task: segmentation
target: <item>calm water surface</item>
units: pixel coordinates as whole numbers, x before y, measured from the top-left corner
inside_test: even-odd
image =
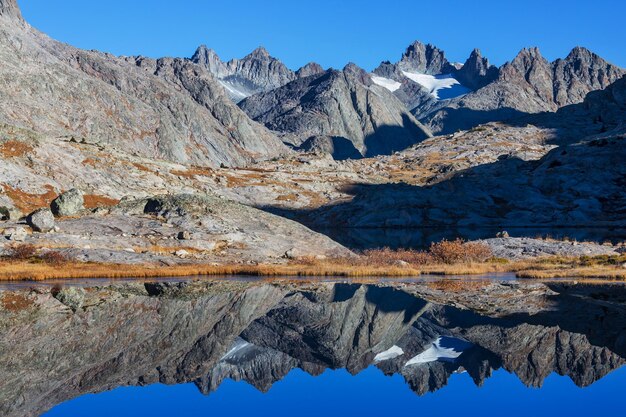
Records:
[[[459,292],[441,282],[408,282],[396,285],[341,282],[275,284],[243,280],[195,282],[122,283],[114,286],[50,287],[0,291],[0,414],[4,417],[57,416],[201,416],[205,415],[312,416],[450,415],[483,416],[624,415],[623,392],[626,382],[626,289],[623,285],[589,286],[555,282],[526,287],[514,281],[498,284],[479,285],[468,292]]]

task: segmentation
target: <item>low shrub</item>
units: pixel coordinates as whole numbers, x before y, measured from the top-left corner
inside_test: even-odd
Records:
[[[47,264],[54,265],[60,265],[66,263],[68,260],[66,256],[60,252],[56,251],[48,251],[43,254],[40,257],[43,262]]]
[[[492,257],[493,255],[491,249],[485,244],[471,242],[467,243],[461,239],[457,239],[452,241],[444,240],[437,243],[432,243],[429,251],[431,255],[436,261],[447,264],[478,262],[483,262]]]
[[[37,249],[34,245],[30,244],[19,244],[10,247],[7,252],[6,257],[13,260],[27,260],[31,259],[35,256]]]

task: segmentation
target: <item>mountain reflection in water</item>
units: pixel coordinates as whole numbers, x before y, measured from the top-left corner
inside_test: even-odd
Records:
[[[438,406],[472,394],[468,405],[503,395],[523,408],[522,398],[558,395],[571,406],[582,400],[603,397],[602,409],[619,410],[619,397],[610,397],[616,379],[626,380],[623,369],[594,384],[623,365],[626,357],[626,291],[622,285],[592,286],[577,284],[474,283],[462,291],[441,283],[414,283],[375,285],[348,283],[299,283],[201,282],[193,283],[132,284],[99,288],[43,289],[0,293],[0,416],[37,416],[60,404],[49,415],[183,415],[252,411],[259,415],[281,415],[275,410],[297,400],[310,401],[316,414],[332,414],[343,409],[364,415],[407,407]],[[388,400],[396,398],[402,403],[362,407],[384,395]],[[210,397],[190,401],[189,383]],[[464,408],[465,414],[476,415],[480,409]],[[173,401],[181,401],[177,409],[166,405]],[[554,374],[566,376],[581,389]],[[540,391],[525,388],[545,385]],[[554,386],[566,387],[555,393]]]

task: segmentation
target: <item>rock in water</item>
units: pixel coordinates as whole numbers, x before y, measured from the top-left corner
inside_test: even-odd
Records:
[[[74,215],[84,209],[84,200],[83,193],[77,189],[71,189],[58,197],[52,201],[51,206],[52,213],[57,217]]]
[[[44,233],[50,232],[54,228],[55,224],[54,217],[51,210],[47,208],[42,208],[33,212],[27,216],[27,223],[34,231]]]

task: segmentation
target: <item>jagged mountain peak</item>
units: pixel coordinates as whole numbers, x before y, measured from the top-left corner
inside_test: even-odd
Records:
[[[443,51],[431,44],[425,44],[416,40],[407,48],[398,64],[400,68],[405,71],[413,71],[421,73],[435,75],[452,72],[453,68],[446,58]]]
[[[271,56],[265,47],[261,46],[259,46],[244,58],[245,59],[254,59],[265,60],[276,59],[272,57]]]
[[[488,59],[482,56],[481,51],[477,48],[475,48],[470,55],[461,68],[455,73],[455,77],[464,85],[474,90],[476,90],[486,85],[496,79],[498,75],[498,70],[496,66],[491,65]]]
[[[20,9],[17,3],[17,0],[0,0],[0,16],[6,16],[10,18],[15,18],[21,20],[23,20]]]
[[[313,75],[321,74],[321,73],[325,72],[324,68],[319,64],[315,62],[310,62],[305,65],[296,71],[296,76],[299,78],[304,78]]]

